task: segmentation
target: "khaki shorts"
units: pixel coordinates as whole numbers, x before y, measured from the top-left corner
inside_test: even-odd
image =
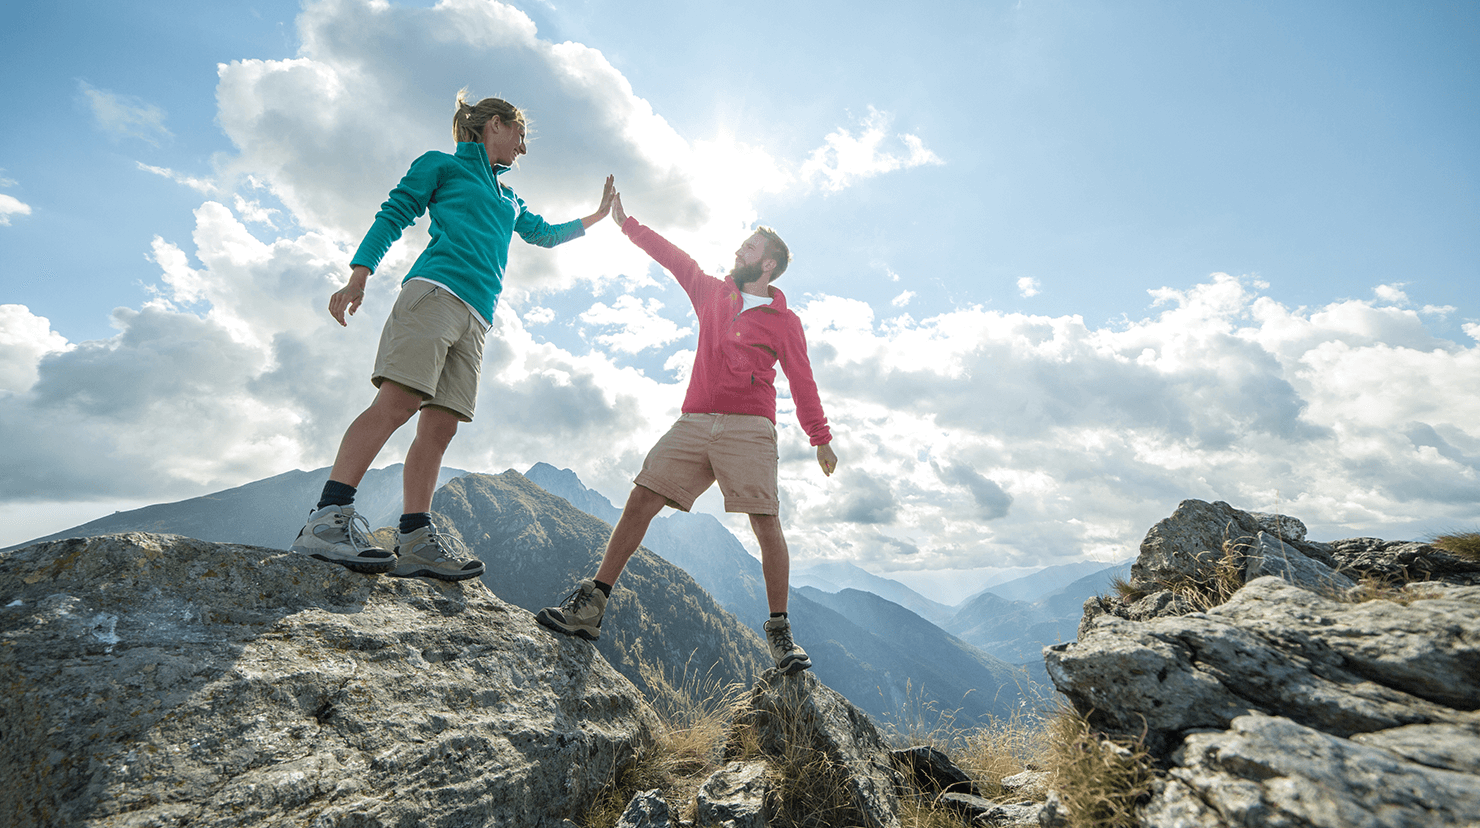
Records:
[[[422,280],[412,280],[404,283],[383,330],[371,381],[378,388],[387,378],[423,396],[422,407],[433,405],[450,410],[465,422],[473,419],[484,346],[484,329],[464,302],[446,289]]]
[[[650,451],[635,482],[667,498],[670,506],[689,511],[697,497],[717,480],[725,500],[725,511],[770,515],[779,514],[777,437],[775,425],[764,416],[733,414],[683,414]]]

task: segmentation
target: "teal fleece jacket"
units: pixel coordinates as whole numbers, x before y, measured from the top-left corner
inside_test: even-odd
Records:
[[[430,209],[430,242],[403,279],[426,278],[446,286],[491,324],[502,286],[512,234],[517,233],[528,243],[549,248],[585,234],[580,219],[557,225],[551,225],[528,209],[522,200],[497,178],[509,167],[490,165],[484,145],[476,142],[458,142],[455,156],[433,150],[417,158],[381,207],[350,263],[375,270],[388,249],[414,221]]]

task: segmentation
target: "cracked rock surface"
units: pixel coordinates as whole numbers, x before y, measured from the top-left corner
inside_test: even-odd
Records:
[[[554,826],[582,811],[598,789],[648,741],[655,722],[636,690],[589,647],[544,632],[526,611],[502,602],[477,581],[458,584],[368,576],[282,550],[206,542],[175,536],[131,533],[39,544],[0,557],[0,680],[3,684],[4,757],[0,759],[0,822],[7,825],[378,826],[429,824]]]
[[[1109,598],[1090,599],[1078,641],[1045,648],[1046,667],[1054,683],[1095,726],[1115,735],[1141,736],[1166,773],[1141,813],[1142,825],[1217,828],[1236,826],[1480,826],[1480,586],[1472,585],[1474,566],[1424,546],[1363,539],[1316,545],[1287,525],[1285,542],[1268,535],[1259,518],[1220,504],[1186,503],[1149,533],[1137,570],[1146,579],[1175,566],[1185,575],[1197,555],[1220,539],[1218,525],[1250,531],[1247,573],[1255,575],[1226,602],[1201,613],[1159,597],[1168,614],[1137,613]],[[1349,586],[1349,575],[1417,571],[1443,577],[1397,585],[1386,596],[1369,601]]]

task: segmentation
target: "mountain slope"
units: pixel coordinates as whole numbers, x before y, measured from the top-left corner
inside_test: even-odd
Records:
[[[793,584],[808,579],[816,579],[816,583],[809,584],[825,592],[837,592],[849,588],[869,592],[897,604],[934,623],[939,623],[953,615],[954,609],[929,599],[900,582],[878,576],[850,563],[844,562],[823,562],[793,573]],[[834,585],[834,589],[828,589],[823,585]]]
[[[487,567],[483,582],[502,599],[531,611],[557,603],[598,565],[611,527],[511,470],[499,475],[470,474],[453,480],[439,490],[433,498],[433,511],[452,526]],[[686,664],[723,682],[747,682],[772,664],[760,638],[714,601],[685,571],[641,548],[630,561],[613,594],[596,648],[626,677],[652,697],[668,693],[663,676],[672,679]]]
[[[311,471],[296,470],[200,497],[116,513],[49,535],[8,548],[15,549],[42,541],[134,531],[177,534],[213,542],[236,543],[286,549],[290,545],[319,497],[331,469],[327,467]],[[401,463],[367,472],[358,489],[356,509],[368,519],[371,528],[394,524],[402,510]],[[438,486],[467,472],[444,467],[439,474]]]
[[[1049,593],[1060,589],[1081,578],[1106,569],[1126,564],[1130,562],[1108,563],[1093,561],[1083,561],[1046,567],[1031,574],[997,584],[974,594],[956,605],[957,610],[983,593],[988,592],[1010,601],[1036,602]]]
[[[980,653],[970,656],[940,652],[939,664],[928,664],[902,653],[892,625],[865,627],[815,599],[810,590],[792,589],[788,609],[798,643],[810,653],[818,678],[872,715],[896,723],[907,706],[928,702],[943,710],[962,709],[962,723],[985,722],[988,715],[1007,715],[1018,701],[1020,687],[1036,698],[1037,690],[1001,661],[985,673],[978,661]],[[768,613],[760,562],[748,553],[735,537],[711,516],[673,512],[654,519],[643,545],[683,568],[742,621],[758,632]],[[574,473],[540,464],[530,470],[531,480],[555,487],[554,492],[572,503],[587,503],[597,510],[615,509],[606,499],[584,487]],[[945,679],[953,674],[968,674],[983,682],[967,697],[965,682]],[[897,609],[920,623],[929,623],[903,608]],[[620,584],[628,583],[624,572]]]

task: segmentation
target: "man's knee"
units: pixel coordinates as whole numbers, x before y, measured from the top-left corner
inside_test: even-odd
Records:
[[[418,434],[445,445],[449,443],[455,435],[461,420],[457,414],[449,409],[434,405],[421,408],[418,426]]]
[[[420,393],[392,380],[384,379],[381,383],[372,407],[379,410],[384,416],[398,419],[403,425],[420,409],[423,399]]]
[[[624,511],[631,509],[635,514],[649,518],[657,515],[668,501],[665,496],[651,489],[639,484],[634,486],[632,491],[629,495]]]

